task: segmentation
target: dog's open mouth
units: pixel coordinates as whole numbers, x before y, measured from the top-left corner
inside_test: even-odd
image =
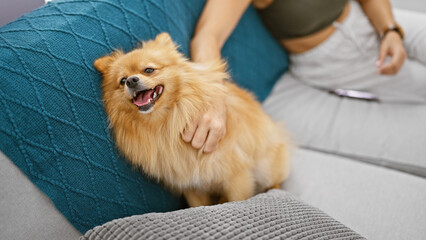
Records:
[[[133,103],[137,106],[138,106],[140,112],[147,113],[151,111],[154,105],[154,104],[160,97],[163,92],[164,86],[162,85],[157,85],[157,86],[151,89],[142,90],[137,92],[132,100]]]

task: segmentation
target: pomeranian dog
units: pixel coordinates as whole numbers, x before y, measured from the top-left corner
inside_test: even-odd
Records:
[[[183,193],[189,205],[193,207],[212,204],[212,196],[220,197],[221,202],[246,200],[256,193],[277,187],[287,177],[289,170],[289,157],[287,137],[284,131],[265,114],[260,105],[251,94],[228,81],[223,83],[217,80],[229,79],[225,62],[221,60],[207,64],[192,63],[180,53],[168,33],[161,33],[153,40],[144,42],[142,46],[126,54],[121,51],[115,51],[110,55],[99,58],[94,63],[95,68],[103,74],[103,101],[114,133],[117,146],[132,165],[142,168],[145,173],[161,182],[175,192]],[[226,133],[213,153],[207,153],[194,149],[191,144],[183,141],[182,136],[186,124],[205,112],[218,99],[225,99],[227,110]]]

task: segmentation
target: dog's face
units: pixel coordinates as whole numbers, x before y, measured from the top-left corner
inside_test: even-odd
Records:
[[[176,97],[179,86],[179,77],[186,59],[175,49],[177,48],[167,33],[161,33],[155,40],[149,41],[144,43],[142,48],[137,49],[125,54],[119,51],[114,52],[112,55],[103,57],[96,60],[94,64],[96,69],[104,74],[103,84],[104,100],[113,102],[115,106],[125,111],[130,111],[137,110],[143,114],[151,113],[155,109],[159,109],[172,103]]]

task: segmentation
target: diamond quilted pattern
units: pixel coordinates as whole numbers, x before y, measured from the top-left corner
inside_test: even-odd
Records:
[[[44,192],[75,227],[82,232],[113,219],[137,214],[175,210],[181,207],[181,200],[147,178],[141,173],[131,168],[117,152],[109,131],[101,99],[100,76],[91,65],[95,59],[118,48],[127,51],[135,47],[140,40],[154,38],[159,32],[167,31],[180,46],[180,50],[188,55],[189,43],[195,24],[204,4],[203,0],[137,0],[133,1],[115,0],[58,0],[50,3],[1,28],[0,35],[0,149]],[[234,79],[244,87],[252,89],[261,100],[268,94],[278,75],[286,69],[287,61],[286,55],[263,27],[252,7],[247,12],[225,46],[222,54],[228,59]]]

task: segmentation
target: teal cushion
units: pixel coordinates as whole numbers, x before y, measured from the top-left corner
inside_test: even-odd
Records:
[[[101,77],[93,67],[93,60],[118,48],[127,51],[135,47],[139,41],[153,38],[160,32],[167,31],[180,46],[180,50],[188,55],[189,44],[195,24],[205,2],[198,0],[148,1],[100,0],[94,1],[63,0],[52,2],[24,16],[0,29],[0,149],[52,200],[55,205],[81,233],[113,219],[137,214],[175,210],[182,206],[181,199],[164,190],[160,185],[149,180],[126,163],[116,150],[108,128],[101,98]],[[223,49],[223,55],[228,59],[232,74],[239,84],[254,91],[260,99],[266,97],[278,76],[287,68],[287,58],[284,52],[263,27],[254,9],[250,8]]]

